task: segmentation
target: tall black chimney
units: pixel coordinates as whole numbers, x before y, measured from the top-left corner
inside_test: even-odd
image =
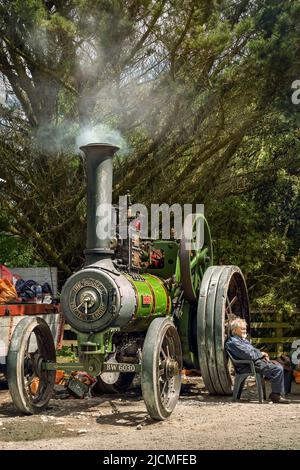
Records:
[[[113,253],[110,248],[111,230],[112,181],[113,174],[112,163],[113,156],[119,147],[110,144],[101,143],[90,143],[79,148],[85,153],[86,159],[87,187],[87,241],[85,253],[86,265],[92,264],[104,258],[108,257]]]

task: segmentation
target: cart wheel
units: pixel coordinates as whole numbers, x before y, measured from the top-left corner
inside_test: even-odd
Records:
[[[171,414],[177,403],[179,397],[181,385],[182,353],[180,339],[177,331],[174,325],[169,319],[163,318],[158,318],[153,320],[147,332],[143,347],[142,362],[141,384],[142,392],[146,407],[151,418],[158,420],[164,420]]]
[[[49,371],[43,369],[43,363],[47,361],[55,362],[56,358],[55,347],[53,337],[50,329],[48,325],[42,318],[36,317],[26,317],[17,324],[12,337],[7,359],[7,376],[9,389],[12,397],[13,402],[17,409],[23,413],[28,414],[34,414],[43,410],[48,404],[53,392],[55,377],[55,370]]]

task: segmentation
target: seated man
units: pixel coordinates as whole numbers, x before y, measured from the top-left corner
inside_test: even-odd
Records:
[[[240,318],[236,318],[230,323],[231,335],[227,341],[225,346],[235,360],[253,360],[254,362],[256,371],[261,372],[263,376],[269,379],[271,383],[272,392],[269,396],[273,403],[290,403],[280,396],[285,393],[284,388],[284,371],[281,365],[276,365],[271,362],[267,353],[266,352],[262,352],[253,346],[251,344],[246,338],[247,334],[247,326],[246,321]],[[246,364],[242,364],[238,366],[238,372],[243,373],[250,372],[250,366]]]

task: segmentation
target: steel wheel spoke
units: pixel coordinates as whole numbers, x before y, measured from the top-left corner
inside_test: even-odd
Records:
[[[161,392],[161,396],[164,396],[164,392],[167,384],[167,381],[165,381],[162,388]]]
[[[235,294],[235,296],[230,302],[228,297],[227,295],[226,305],[227,303],[226,310],[226,311],[228,315],[232,315],[232,306],[237,302],[238,298]],[[228,314],[228,310],[229,308],[229,312]]]
[[[161,352],[163,356],[164,359],[168,358],[167,357],[167,355],[164,350],[162,346],[161,348]]]

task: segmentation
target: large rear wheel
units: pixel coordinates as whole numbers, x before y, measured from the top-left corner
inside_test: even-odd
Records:
[[[197,329],[198,351],[199,361],[201,372],[205,386],[211,394],[224,395],[232,395],[232,381],[229,362],[225,349],[225,342],[229,335],[229,322],[238,316],[246,320],[248,327],[250,326],[250,320],[248,296],[245,280],[240,269],[235,266],[211,266],[205,273],[201,285],[197,316]]]

